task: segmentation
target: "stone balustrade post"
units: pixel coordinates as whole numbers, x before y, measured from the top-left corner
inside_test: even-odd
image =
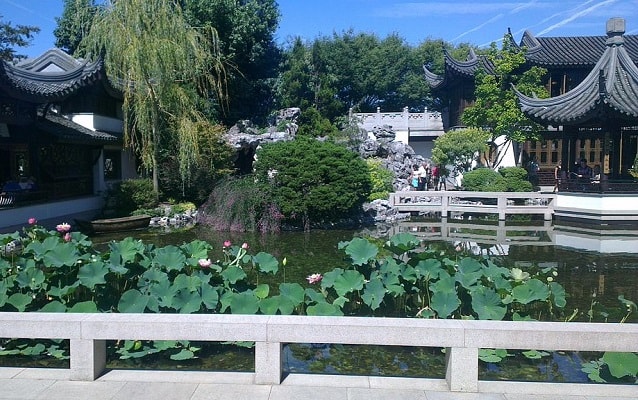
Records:
[[[503,222],[506,218],[507,201],[507,197],[503,195],[498,195],[497,200],[498,217],[499,221],[503,220]]]
[[[455,392],[478,392],[478,348],[446,348],[446,380],[450,391]]]
[[[106,367],[106,340],[94,340],[70,339],[70,379],[80,381],[93,381],[102,374]]]
[[[276,342],[255,342],[255,384],[265,384],[278,385],[281,383],[282,375],[282,353],[283,347],[282,343]]]

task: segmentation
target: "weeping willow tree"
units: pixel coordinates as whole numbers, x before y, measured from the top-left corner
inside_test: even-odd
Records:
[[[97,12],[88,35],[81,42],[79,52],[90,58],[96,56],[102,57],[110,81],[122,89],[123,97],[124,131],[124,144],[139,156],[145,171],[152,172],[153,187],[157,196],[159,192],[158,154],[162,133],[174,135],[177,140],[170,140],[178,148],[168,150],[177,155],[182,180],[187,181],[200,153],[198,146],[198,125],[207,121],[201,110],[202,96],[224,98],[225,73],[217,45],[217,36],[214,30],[198,30],[188,25],[184,18],[178,0],[113,0]]]

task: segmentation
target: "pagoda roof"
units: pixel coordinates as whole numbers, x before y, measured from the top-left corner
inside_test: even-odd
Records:
[[[59,101],[64,99],[81,88],[95,83],[103,77],[103,66],[101,61],[91,62],[78,60],[58,49],[50,49],[39,57],[14,64],[4,61],[0,62],[0,88],[12,97],[31,103],[41,103]]]
[[[103,144],[117,142],[122,140],[120,136],[107,132],[96,130],[92,130],[80,125],[65,117],[52,112],[48,112],[36,120],[35,125],[40,130],[52,135],[62,142],[69,143],[96,144]]]
[[[526,49],[525,58],[529,64],[547,68],[565,67],[590,69],[598,62],[606,48],[606,36],[550,37],[536,37],[529,31],[525,31],[519,44],[513,43],[517,47]],[[453,77],[463,77],[469,79],[473,79],[477,70],[482,69],[492,74],[494,66],[485,56],[477,55],[471,50],[470,54],[465,61],[460,61],[453,58],[449,52],[444,51],[445,63],[445,72],[440,75],[436,74],[424,67],[426,80],[432,89],[442,89]],[[638,35],[624,35],[625,47],[629,56],[634,62],[638,62]],[[511,34],[507,36],[512,38]]]
[[[635,122],[638,121],[638,68],[632,59],[625,45],[624,28],[624,20],[620,20],[622,24],[620,29],[617,24],[619,20],[609,20],[608,25],[609,35],[605,42],[605,50],[591,71],[577,87],[562,95],[546,99],[541,99],[528,97],[515,90],[522,111],[532,119],[539,122],[554,125],[583,123],[595,119],[610,118],[618,118]]]

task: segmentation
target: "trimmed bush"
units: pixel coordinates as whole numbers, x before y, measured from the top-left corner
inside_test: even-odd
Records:
[[[465,190],[472,191],[482,191],[493,192],[506,191],[507,185],[506,179],[500,174],[498,172],[488,168],[479,168],[464,174],[462,185]]]

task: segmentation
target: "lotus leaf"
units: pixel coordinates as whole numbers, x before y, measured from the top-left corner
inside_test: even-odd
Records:
[[[196,264],[199,259],[208,259],[208,253],[211,249],[210,244],[204,241],[198,240],[194,240],[190,242],[182,245],[181,244],[180,249],[186,254],[190,255],[189,259],[191,264],[192,265]]]
[[[201,289],[201,296],[203,304],[207,307],[208,310],[215,310],[219,302],[219,294],[216,289],[216,288],[206,283],[207,284],[202,284]]]
[[[259,308],[262,313],[268,315],[276,315],[280,304],[281,300],[280,296],[273,296],[273,297],[261,299],[259,302]]]
[[[55,249],[60,243],[60,239],[57,235],[46,237],[43,241],[32,241],[25,247],[24,252],[33,254],[35,259],[39,260],[43,258],[44,254]]]
[[[501,361],[506,357],[510,355],[505,349],[479,349],[479,359],[484,362],[491,363],[497,363]]]
[[[507,312],[507,308],[503,306],[500,297],[492,288],[480,287],[471,292],[472,304],[472,308],[478,315],[479,319],[486,320],[502,320]]]
[[[319,303],[308,307],[306,311],[307,315],[314,316],[342,316],[344,315],[340,308],[334,304],[324,303]]]
[[[549,286],[554,305],[560,308],[564,308],[567,303],[565,290],[563,286],[556,282],[550,282]]]
[[[47,295],[54,298],[62,298],[71,295],[80,285],[80,281],[78,280],[71,285],[67,285],[62,287],[53,286],[47,290]]]
[[[304,288],[300,285],[296,283],[280,283],[279,288],[280,296],[289,300],[295,305],[295,307],[303,302],[305,298],[305,293]]]
[[[378,253],[378,247],[367,240],[362,238],[355,238],[346,246],[345,250],[346,254],[350,256],[354,265],[363,265],[374,259]]]
[[[179,353],[171,355],[170,358],[172,360],[180,361],[192,359],[197,358],[194,353],[190,350],[186,349],[182,349]]]
[[[420,260],[415,267],[416,270],[419,276],[427,280],[435,279],[439,278],[439,275],[442,270],[442,266],[440,261],[433,258],[424,260]]]
[[[202,302],[202,298],[200,294],[196,291],[181,290],[173,297],[173,308],[177,310],[180,314],[188,314],[196,312],[200,310]]]
[[[405,293],[404,285],[402,285],[397,275],[385,275],[380,277],[388,293],[395,297],[402,295]]]
[[[605,364],[601,361],[594,360],[587,363],[583,364],[581,370],[587,374],[589,379],[593,382],[600,383],[604,383],[607,381],[600,376],[602,366]]]
[[[330,271],[323,274],[323,277],[321,281],[321,288],[326,289],[334,286],[334,283],[338,276],[342,276],[341,275],[344,271],[344,269],[340,268],[334,268],[334,269]]]
[[[338,295],[342,296],[353,291],[357,291],[362,289],[364,284],[364,276],[360,272],[353,270],[345,270],[341,275],[337,277],[334,284],[334,288]]]
[[[523,356],[524,356],[529,359],[540,359],[543,357],[550,355],[550,353],[544,351],[530,350],[528,351],[524,351],[522,352]]]
[[[95,285],[101,284],[105,284],[106,282],[105,276],[109,273],[108,267],[102,261],[99,260],[86,264],[79,268],[78,273],[78,278],[82,284],[90,289],[94,289]]]
[[[19,312],[24,312],[26,308],[33,301],[33,297],[29,295],[21,293],[15,293],[8,297],[6,302],[11,305],[15,307]]]
[[[407,233],[400,233],[393,236],[389,239],[388,243],[391,248],[396,254],[400,254],[414,249],[420,245],[420,240],[415,236],[411,234]]]
[[[230,307],[232,314],[255,314],[259,309],[259,300],[252,291],[247,291],[240,293],[233,293],[231,296]]]
[[[325,302],[327,301],[323,293],[317,291],[311,288],[306,288],[304,293],[310,300],[317,303],[321,302]]]
[[[481,279],[483,275],[483,267],[481,263],[474,259],[467,257],[460,259],[458,266],[458,270],[455,276],[455,280],[461,284],[464,288],[469,289],[474,287],[479,284]]]
[[[443,292],[456,293],[456,287],[454,278],[446,271],[442,270],[439,274],[439,279],[430,286],[430,288],[434,293],[439,292]]]
[[[638,357],[635,353],[605,352],[602,359],[607,365],[612,376],[616,378],[621,378],[626,376],[635,377],[638,375]]]
[[[48,267],[53,267],[53,268],[65,266],[72,266],[76,264],[80,258],[75,244],[71,243],[58,243],[58,245],[53,249],[43,254],[43,263]]]
[[[32,290],[36,290],[40,288],[45,281],[46,277],[43,271],[37,268],[33,267],[28,267],[18,273],[15,281],[17,282],[20,288],[28,288]]]
[[[124,313],[143,313],[145,310],[150,298],[150,296],[142,294],[139,290],[134,289],[130,289],[122,294],[117,307],[119,312]]]
[[[401,274],[401,270],[404,264],[397,262],[397,260],[392,258],[386,258],[380,263],[379,270],[380,273],[386,275],[388,274],[397,275]]]
[[[144,256],[145,246],[140,240],[136,240],[130,237],[128,237],[118,242],[111,242],[109,245],[112,260],[111,261],[113,265],[122,265],[136,260],[138,256]]]
[[[176,276],[173,282],[173,286],[178,290],[184,289],[189,292],[194,292],[200,289],[202,285],[201,279],[197,276],[187,275],[182,273]]]
[[[148,285],[148,292],[151,296],[157,300],[159,306],[169,308],[174,308],[173,303],[173,299],[178,291],[177,287],[171,284],[171,282],[167,279],[154,284]]]
[[[247,276],[243,269],[239,267],[235,266],[230,266],[220,273],[224,281],[229,283],[234,284],[246,278]]]
[[[69,313],[96,313],[98,312],[98,308],[95,302],[91,301],[85,301],[83,302],[79,302],[73,305],[73,306],[66,311]]]
[[[146,282],[148,284],[154,283],[163,282],[168,280],[168,276],[166,272],[162,271],[155,267],[153,267],[148,269],[142,274],[139,285],[140,285],[142,281]]]
[[[383,284],[380,279],[372,279],[365,284],[365,288],[363,293],[361,297],[365,304],[369,306],[373,311],[379,308],[384,298],[386,292]]]
[[[62,313],[66,312],[67,308],[66,306],[58,301],[53,301],[48,303],[39,310],[39,312],[55,312]]]
[[[533,301],[538,300],[546,300],[549,295],[549,289],[548,285],[544,283],[537,279],[531,279],[520,285],[512,288],[512,295],[514,298],[514,300],[522,304],[527,304]]]
[[[165,247],[157,249],[152,257],[152,261],[153,265],[158,265],[165,268],[168,271],[181,270],[186,263],[186,257],[179,248],[175,246],[170,245]]]
[[[408,282],[414,284],[416,283],[418,279],[418,275],[416,270],[413,266],[405,264],[402,264],[401,267],[400,274],[402,278],[403,279]]]
[[[433,294],[430,304],[430,307],[437,313],[439,318],[446,318],[452,313],[460,306],[461,302],[456,292],[442,291],[438,291]]]
[[[258,266],[260,271],[265,273],[269,273],[276,274],[278,270],[279,264],[278,260],[273,256],[264,252],[260,252],[253,257],[253,262]]]
[[[269,293],[269,289],[270,289],[268,284],[259,284],[254,290],[255,295],[260,299],[263,299],[267,297]]]
[[[46,352],[46,348],[43,343],[38,343],[32,346],[27,346],[23,348],[20,352],[21,355],[28,356],[37,356]]]

